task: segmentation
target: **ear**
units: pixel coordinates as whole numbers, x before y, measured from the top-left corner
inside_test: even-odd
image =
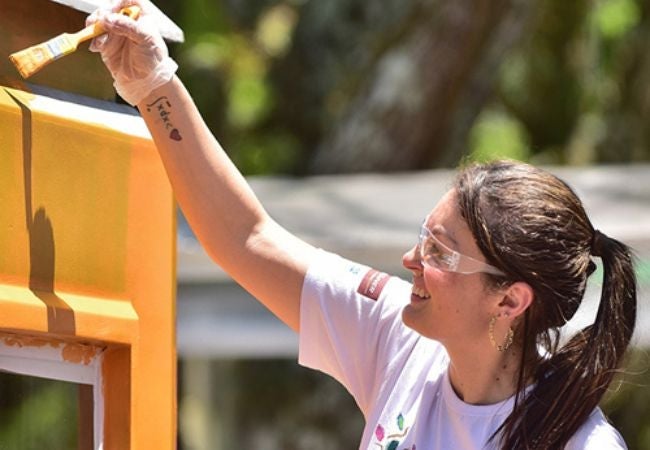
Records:
[[[532,288],[529,284],[519,281],[521,282],[515,282],[506,289],[498,306],[499,313],[508,317],[514,318],[524,313],[532,303],[534,298],[534,292]]]

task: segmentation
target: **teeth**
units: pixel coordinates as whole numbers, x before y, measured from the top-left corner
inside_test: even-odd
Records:
[[[423,299],[427,299],[431,297],[426,291],[420,288],[413,286],[412,289],[412,293],[419,297]]]

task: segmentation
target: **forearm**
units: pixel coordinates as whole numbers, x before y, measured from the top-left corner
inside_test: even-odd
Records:
[[[140,103],[138,107],[154,139],[179,204],[203,246],[213,259],[222,264],[239,251],[254,231],[263,224],[267,217],[262,207],[244,179],[206,126],[189,94],[178,78],[174,77],[170,82],[155,90]]]
[[[175,76],[170,82],[153,91],[138,106],[155,142],[178,201],[193,230],[210,256],[240,284],[294,330],[299,328],[300,298],[303,280],[314,251],[313,247],[289,233],[270,219],[245,180],[205,125],[185,87]]]

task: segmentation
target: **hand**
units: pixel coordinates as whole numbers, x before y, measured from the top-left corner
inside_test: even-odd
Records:
[[[150,3],[146,0],[113,0],[107,7],[97,10],[86,19],[86,26],[98,22],[105,28],[106,34],[95,38],[91,44],[90,50],[101,54],[102,59],[113,77],[116,90],[123,99],[132,105],[137,105],[155,89],[169,81],[179,66],[169,57],[167,47],[155,23]],[[142,10],[137,20],[118,13],[123,7],[138,5]]]

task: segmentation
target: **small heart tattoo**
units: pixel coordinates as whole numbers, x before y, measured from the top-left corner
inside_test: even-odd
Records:
[[[171,132],[169,136],[172,139],[176,141],[181,141],[182,139],[182,137],[179,132],[178,129],[174,128]]]

